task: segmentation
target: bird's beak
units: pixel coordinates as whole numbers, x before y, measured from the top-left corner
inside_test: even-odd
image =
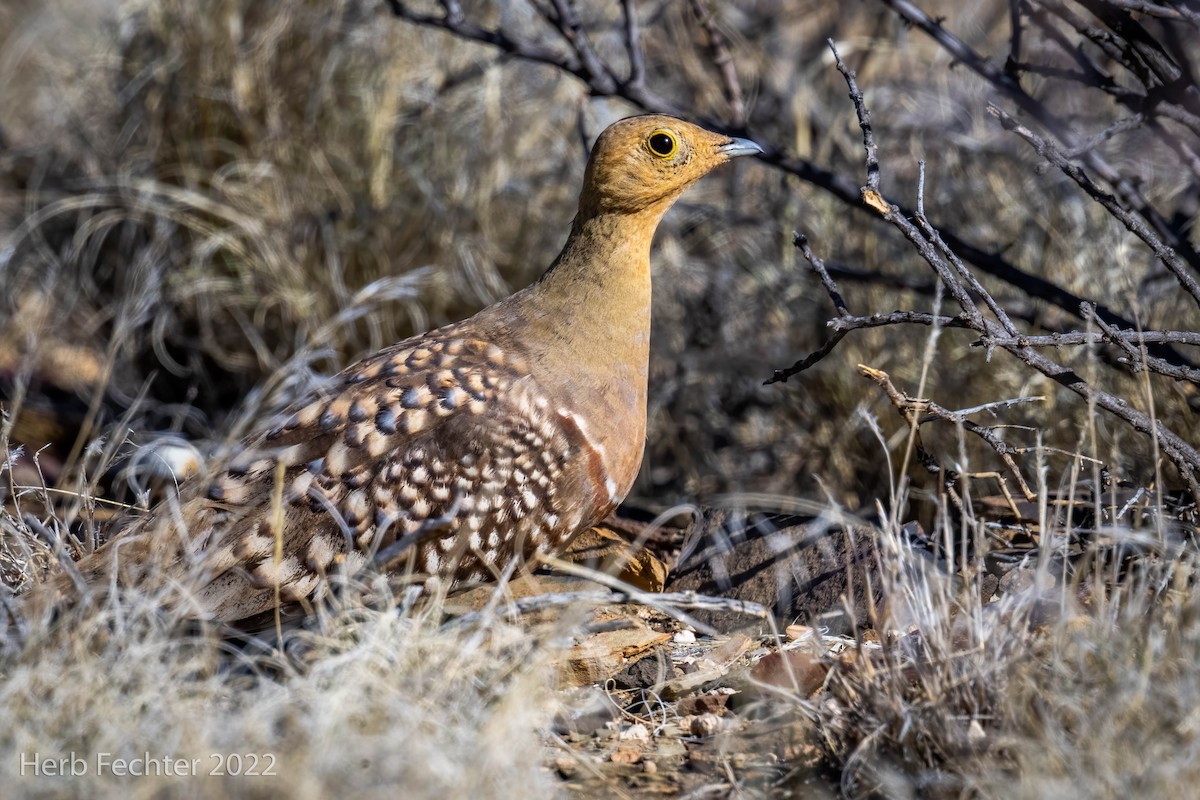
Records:
[[[724,144],[718,147],[718,152],[729,158],[734,158],[734,157],[759,154],[763,152],[763,148],[754,142],[747,139],[734,137]]]

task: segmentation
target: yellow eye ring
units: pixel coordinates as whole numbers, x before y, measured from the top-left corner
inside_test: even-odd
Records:
[[[667,130],[659,129],[650,134],[646,141],[646,147],[654,156],[664,159],[670,158],[676,154],[678,150],[678,140],[674,133]]]

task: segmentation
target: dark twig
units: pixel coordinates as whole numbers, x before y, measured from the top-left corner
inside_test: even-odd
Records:
[[[1122,349],[1128,356],[1127,360],[1122,359],[1134,373],[1144,369],[1178,380],[1184,380],[1194,383],[1200,384],[1200,370],[1178,366],[1148,354],[1138,344],[1144,345],[1144,341],[1139,343],[1129,337],[1122,336],[1119,332],[1095,316],[1094,309],[1086,303],[1081,313],[1100,328],[1106,339]]]
[[[833,53],[838,71],[842,74],[847,83],[862,132],[866,158],[867,183],[861,189],[863,201],[881,212],[886,213],[886,203],[882,198],[879,191],[880,171],[878,159],[878,149],[873,136],[869,111],[865,104],[863,96],[856,82],[856,74],[846,66],[832,39],[826,39],[827,43]]]
[[[606,65],[599,57],[592,45],[589,37],[580,20],[573,0],[551,0],[556,15],[553,21],[557,29],[573,48],[583,69],[589,76],[589,84],[593,85],[602,94],[612,94],[616,89],[617,81]]]
[[[1011,334],[1015,334],[1017,329],[1004,308],[999,304],[942,238],[936,229],[925,216],[922,203],[921,202],[915,220],[927,240],[937,246],[946,260],[952,265],[967,289],[977,297],[981,297],[1005,330]],[[922,197],[924,189],[924,165],[922,161],[921,170],[922,183],[919,190]]]
[[[1105,0],[1110,5],[1150,16],[1176,20],[1187,20],[1200,25],[1200,14],[1184,6],[1176,8],[1166,6],[1141,0]]]
[[[1005,72],[1014,82],[1018,82],[1021,70],[1021,58],[1020,54],[1022,39],[1021,12],[1022,0],[1008,0],[1010,31],[1010,44],[1009,53],[1005,63]]]
[[[1154,437],[1159,447],[1172,461],[1194,497],[1200,502],[1200,452],[1158,420],[1134,408],[1125,400],[1090,384],[1070,368],[1057,363],[1030,347],[1004,346],[1004,350],[1034,369],[1098,407],[1121,419],[1140,433]],[[1012,334],[983,316],[962,281],[965,267],[933,231],[923,230],[898,211],[897,207],[889,205],[884,217],[908,239],[934,271],[962,311],[963,322],[970,328],[990,339],[1010,339]],[[851,93],[856,106],[862,102],[860,93]],[[860,120],[867,118],[865,112],[856,108]]]
[[[644,88],[645,68],[644,53],[641,45],[639,24],[635,0],[621,0],[623,14],[625,26],[625,41],[629,64],[629,76],[627,80],[627,85]]]
[[[1128,229],[1146,243],[1198,305],[1200,305],[1200,285],[1190,273],[1188,267],[1174,250],[1163,242],[1147,224],[1130,212],[1111,194],[1103,190],[1081,169],[1067,158],[1053,143],[1029,130],[995,105],[989,104],[988,111],[999,119],[1004,128],[1015,133],[1031,145],[1037,153],[1062,171]]]
[[[831,299],[838,314],[844,317],[849,315],[846,305],[838,287],[829,274],[823,262],[812,250],[806,236],[798,232],[793,233],[793,244],[801,251],[813,270],[818,276]]]
[[[770,385],[779,382],[785,382],[790,378],[810,368],[830,354],[841,340],[851,329],[837,331],[830,337],[816,350],[787,368],[774,370],[772,376],[764,381],[764,385]]]
[[[1120,330],[1106,325],[1105,330],[1101,332],[1074,332],[1037,336],[1020,335],[1012,337],[982,339],[977,344],[981,346],[1000,347],[1012,346],[1023,347],[1054,347],[1077,346],[1110,342],[1115,344],[1119,341],[1137,345],[1144,344],[1174,344],[1200,346],[1200,333],[1188,331],[1130,331]]]
[[[716,23],[715,10],[703,0],[691,0],[691,6],[699,24],[706,34],[708,47],[713,59],[713,63],[721,76],[727,103],[730,109],[731,124],[735,130],[743,130],[746,125],[746,111],[744,98],[735,63],[730,53],[726,39]]]
[[[963,316],[937,315],[925,312],[903,311],[894,311],[889,313],[879,313],[867,316],[849,316],[832,319],[827,323],[828,327],[838,332],[887,326],[901,324],[911,324],[951,328],[975,329]]]

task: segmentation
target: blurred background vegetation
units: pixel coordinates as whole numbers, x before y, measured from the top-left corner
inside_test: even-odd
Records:
[[[36,451],[50,481],[102,467],[90,440],[119,441],[130,431],[178,430],[198,441],[235,438],[255,416],[285,404],[310,379],[414,332],[463,317],[538,277],[568,231],[589,142],[608,122],[642,110],[618,98],[596,97],[573,75],[393,17],[384,3],[353,0],[91,2],[8,0],[0,8],[0,380],[15,443]],[[857,509],[886,496],[892,477],[869,420],[877,416],[892,448],[901,446],[907,429],[878,390],[853,371],[859,361],[889,372],[900,387],[954,409],[1021,395],[1045,395],[1045,403],[1006,411],[1002,422],[1033,426],[1009,433],[1014,445],[1046,443],[1100,457],[1119,478],[1153,481],[1150,442],[1000,352],[989,361],[970,333],[947,331],[939,339],[922,388],[928,329],[897,327],[855,332],[816,368],[779,385],[762,382],[821,343],[832,306],[791,242],[797,230],[836,268],[855,313],[933,308],[933,277],[894,229],[811,183],[764,162],[738,163],[703,181],[668,216],[654,244],[655,296],[648,455],[631,500],[651,507],[734,494],[825,497]],[[859,184],[865,180],[860,131],[824,40],[834,38],[872,108],[888,197],[915,206],[919,160],[926,160],[925,206],[933,222],[985,251],[1152,328],[1184,327],[1187,299],[1145,247],[985,111],[998,92],[882,4],[768,0],[731,4],[638,2],[647,88],[692,116],[742,130],[764,145]],[[1135,127],[1098,145],[1194,241],[1197,182],[1153,133]],[[924,9],[997,64],[1009,50],[1009,2],[927,2]],[[566,53],[538,2],[461,3],[461,14],[474,24]],[[1139,378],[1092,369],[1089,376],[1183,432],[1193,425],[1187,392],[1167,382],[1144,392]],[[1115,104],[1033,73],[1024,88],[1086,131],[1108,126]],[[580,4],[581,21],[598,53],[613,64],[625,58],[621,4]],[[986,277],[984,283],[1035,330],[1068,330],[1067,312]],[[742,126],[712,49],[711,28],[725,40],[746,110]],[[1029,40],[1027,61],[1067,62],[1048,40]],[[1089,370],[1088,351],[1058,356]],[[1070,459],[1051,456],[1052,482]]]

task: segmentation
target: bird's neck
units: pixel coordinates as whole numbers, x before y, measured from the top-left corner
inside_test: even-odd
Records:
[[[554,326],[553,338],[568,346],[552,348],[555,352],[576,359],[563,374],[578,374],[578,370],[593,371],[599,377],[636,379],[643,396],[648,361],[651,305],[650,245],[661,214],[596,214],[586,216],[579,214],[560,256],[531,290],[548,323]]]
[[[623,495],[637,474],[644,446],[651,311],[650,245],[662,212],[657,209],[641,214],[579,214],[559,257],[539,281],[504,302],[522,305],[519,313],[503,314],[510,319],[520,319],[525,331],[506,330],[512,340],[538,348],[529,354],[535,378],[557,397],[580,399],[573,407],[591,409],[594,418],[586,421],[595,437],[612,444],[606,455],[607,467]]]

